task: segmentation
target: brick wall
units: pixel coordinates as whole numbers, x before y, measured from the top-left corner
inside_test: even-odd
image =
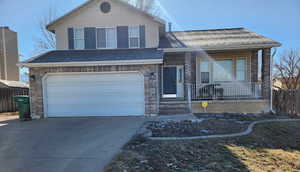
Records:
[[[258,51],[252,51],[251,58],[251,65],[250,63],[251,67],[250,67],[251,69],[251,82],[257,82],[258,80]]]
[[[266,99],[270,100],[271,94],[271,89],[270,72],[270,68],[271,54],[271,49],[263,49],[262,54],[262,95],[264,99]]]
[[[43,99],[42,80],[44,76],[48,73],[77,72],[101,72],[124,71],[138,71],[143,73],[145,82],[145,110],[146,114],[158,114],[158,108],[159,110],[158,103],[158,95],[157,97],[158,91],[158,78],[159,65],[132,65],[128,66],[104,66],[82,67],[58,67],[36,68],[30,68],[30,76],[34,76],[35,78],[33,81],[31,78],[30,85],[31,107],[32,117],[42,118],[44,117],[43,104]]]
[[[234,101],[227,100],[229,101],[209,101],[209,104],[205,111],[203,107],[201,106],[201,102],[193,102],[192,107],[193,113],[256,113],[269,112],[270,110],[270,105],[269,100],[244,100]]]

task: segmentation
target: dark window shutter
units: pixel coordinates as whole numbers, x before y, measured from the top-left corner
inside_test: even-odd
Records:
[[[97,48],[106,48],[106,32],[105,28],[98,28],[97,31]]]
[[[96,49],[96,28],[88,27],[90,28],[84,28],[85,46],[85,49]]]
[[[129,39],[128,30],[128,26],[118,26],[117,29],[117,47],[120,48],[129,48]]]
[[[74,49],[74,32],[73,28],[68,28],[68,39],[69,49]]]
[[[145,30],[145,26],[143,25],[141,25],[139,31],[140,29],[140,48],[145,48],[146,46]]]

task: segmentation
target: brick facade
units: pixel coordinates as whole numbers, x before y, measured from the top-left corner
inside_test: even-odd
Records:
[[[262,94],[263,98],[269,100],[271,97],[271,90],[270,71],[271,55],[271,49],[263,49],[262,54]]]
[[[31,78],[35,78],[30,80],[30,86],[31,108],[31,112],[33,117],[40,118],[44,118],[43,103],[43,88],[42,81],[44,76],[48,73],[57,73],[78,72],[112,72],[125,71],[123,72],[130,71],[137,71],[141,72],[144,76],[145,89],[145,112],[147,115],[154,114],[158,114],[159,104],[159,98],[158,94],[159,88],[158,89],[159,80],[158,82],[159,76],[159,65],[130,65],[126,66],[103,66],[81,67],[55,67],[33,68],[30,69],[30,74]]]
[[[216,100],[212,101],[208,101],[209,106],[205,109],[201,106],[201,102],[199,101],[193,102],[192,109],[193,109],[193,113],[265,113],[270,111],[270,104],[269,100],[228,100],[224,101],[220,100]]]
[[[250,70],[251,68],[251,82],[258,82],[258,51],[252,51],[251,58],[251,62],[250,66],[251,64]]]

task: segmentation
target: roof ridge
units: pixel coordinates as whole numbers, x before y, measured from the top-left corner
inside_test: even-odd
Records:
[[[41,55],[44,55],[48,53],[55,52],[73,51],[114,51],[129,50],[156,50],[159,48],[114,48],[110,49],[63,49],[65,50],[61,49],[53,50],[47,52]]]

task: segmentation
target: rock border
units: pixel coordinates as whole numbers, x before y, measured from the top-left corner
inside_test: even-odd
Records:
[[[148,139],[153,140],[163,141],[180,140],[187,140],[204,139],[222,138],[237,137],[244,136],[249,134],[252,133],[253,129],[255,125],[260,124],[274,122],[287,122],[300,121],[300,119],[277,119],[273,120],[264,120],[252,122],[245,131],[238,133],[229,134],[219,135],[199,136],[185,137],[148,137]]]

